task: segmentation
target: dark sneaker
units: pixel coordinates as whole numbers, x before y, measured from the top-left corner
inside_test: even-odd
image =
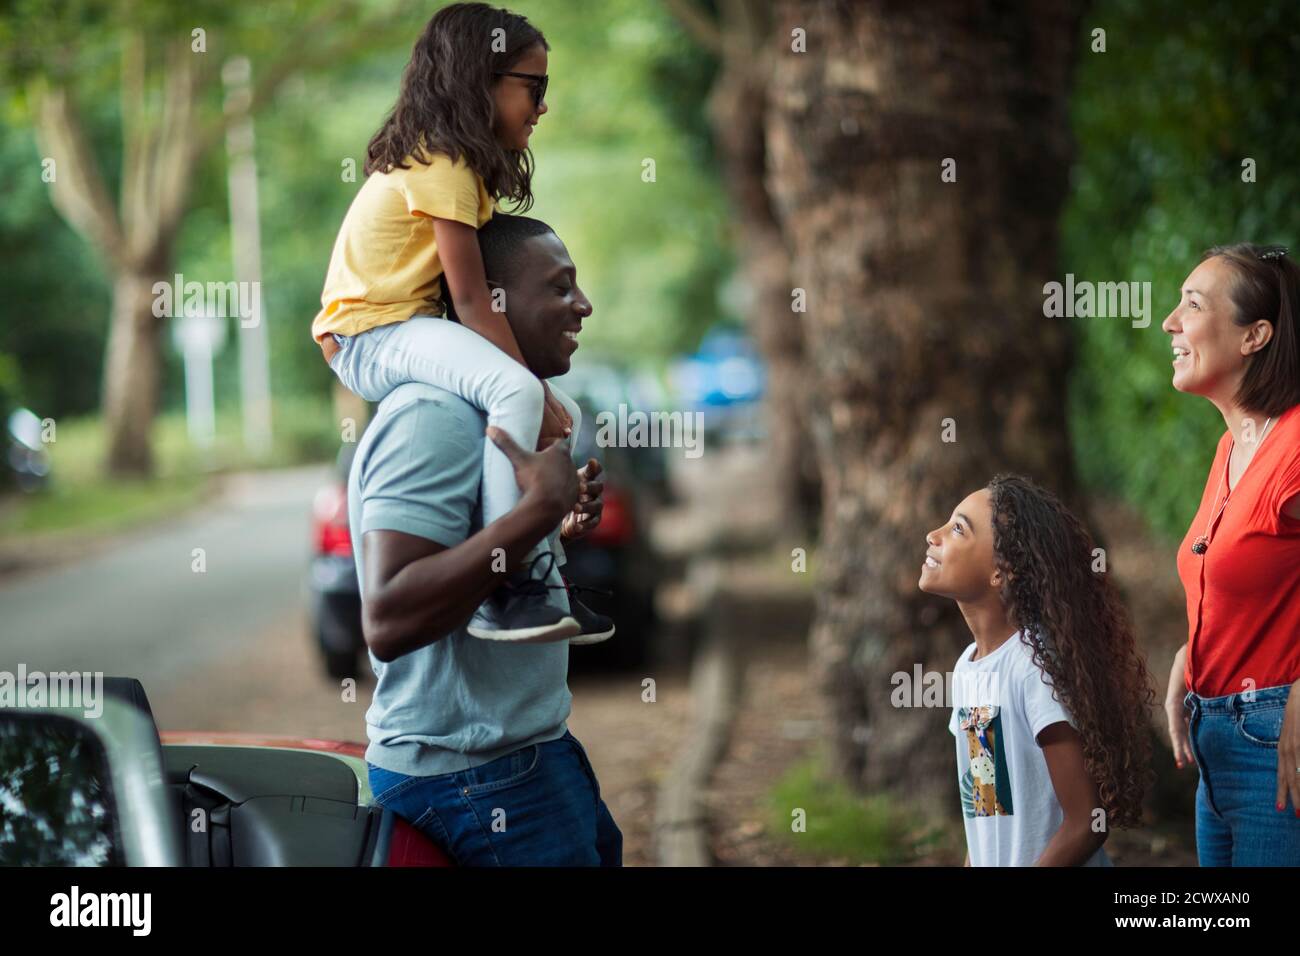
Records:
[[[593,644],[606,640],[615,634],[615,625],[612,619],[593,611],[580,601],[575,592],[581,590],[590,591],[608,595],[610,592],[574,584],[564,578],[568,593],[568,597],[572,615],[581,627],[581,633],[569,639],[569,643],[573,645]]]
[[[519,643],[545,643],[562,641],[580,634],[583,629],[573,615],[546,602],[548,589],[561,589],[563,585],[546,585],[545,578],[554,563],[554,555],[548,551],[537,555],[530,564],[511,575],[476,612],[467,628],[468,633],[479,639]],[[539,574],[535,570],[540,562],[543,566]]]

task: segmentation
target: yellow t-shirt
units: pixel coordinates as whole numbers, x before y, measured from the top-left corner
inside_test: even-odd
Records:
[[[374,172],[367,178],[351,204],[337,236],[321,298],[322,308],[312,323],[312,334],[329,356],[337,347],[330,333],[350,336],[378,326],[403,321],[418,313],[441,314],[439,278],[443,271],[435,240],[432,217],[454,220],[479,228],[490,219],[497,207],[480,176],[468,166],[463,156],[454,163],[442,153],[431,153],[428,166],[407,157],[408,169],[395,168],[387,173]]]

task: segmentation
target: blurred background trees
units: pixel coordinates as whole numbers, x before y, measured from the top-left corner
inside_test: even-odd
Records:
[[[4,210],[0,238],[8,278],[0,347],[23,372],[10,390],[44,416],[103,415],[109,473],[143,475],[152,471],[151,438],[155,408],[175,408],[183,393],[164,322],[151,315],[152,285],[181,272],[187,280],[225,282],[232,277],[220,67],[232,55],[252,59],[263,234],[263,293],[271,337],[273,391],[282,403],[312,401],[328,416],[331,376],[309,334],[335,233],[359,184],[342,169],[349,159],[360,170],[367,142],[395,101],[401,70],[430,10],[405,0],[253,6],[86,0],[54,16],[43,2],[18,3],[0,22],[5,59],[5,127],[0,160],[17,196]],[[602,318],[583,342],[652,359],[694,347],[708,326],[734,316],[721,290],[731,262],[706,120],[697,112],[714,69],[708,57],[686,42],[668,12],[628,1],[607,5],[598,18],[559,1],[525,6],[552,42],[551,116],[539,128],[535,215],[552,223],[571,247]],[[236,350],[227,349],[216,367],[218,400],[228,410],[235,396]],[[49,158],[60,175],[44,183],[42,160]],[[654,181],[641,179],[645,159],[655,161]],[[201,29],[203,52],[193,49]]]
[[[153,472],[152,432],[162,371],[164,318],[155,314],[156,282],[171,282],[177,267],[176,247],[201,163],[217,174],[224,167],[223,134],[231,113],[221,109],[221,67],[233,56],[254,55],[260,69],[246,113],[257,114],[288,78],[323,64],[343,66],[351,55],[390,38],[391,17],[366,22],[357,3],[250,8],[211,3],[180,5],[103,0],[71,5],[70,16],[54,16],[47,4],[19,3],[4,23],[7,77],[17,93],[11,102],[32,124],[51,205],[85,242],[111,283],[111,306],[101,384],[108,473],[146,476]],[[276,47],[270,42],[290,30],[298,35],[294,47]],[[93,112],[100,112],[99,130],[92,126]],[[119,162],[104,162],[115,151]]]
[[[805,540],[814,531],[820,504],[820,479],[811,428],[812,383],[806,375],[803,325],[793,307],[790,250],[767,185],[769,163],[768,132],[771,73],[786,49],[774,38],[772,4],[766,0],[720,0],[715,13],[691,0],[669,0],[668,6],[697,43],[720,64],[706,105],[722,178],[730,199],[731,225],[729,238],[737,252],[737,269],[743,291],[742,308],[747,324],[767,362],[766,426],[771,467],[777,477],[783,513],[780,520],[783,535],[794,541]]]

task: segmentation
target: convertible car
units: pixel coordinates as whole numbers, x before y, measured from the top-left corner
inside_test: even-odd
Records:
[[[159,732],[142,685],[134,678],[104,678],[102,713],[91,717],[75,707],[0,708],[0,866],[451,866],[441,849],[392,812],[373,803],[362,744],[327,740],[200,732]]]

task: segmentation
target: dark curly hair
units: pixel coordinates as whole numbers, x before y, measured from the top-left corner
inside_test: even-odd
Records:
[[[1143,795],[1153,782],[1148,714],[1157,701],[1152,679],[1138,650],[1130,621],[1118,593],[1106,574],[1093,571],[1094,541],[1084,526],[1054,494],[1022,476],[1003,474],[990,480],[995,564],[1004,577],[1001,598],[1037,666],[1050,681],[1056,695],[1073,718],[1082,739],[1086,768],[1096,784],[1109,826],[1132,827],[1140,821]]]
[[[430,160],[429,152],[442,152],[455,162],[463,155],[468,165],[483,178],[490,196],[515,203],[515,211],[526,211],[532,204],[531,182],[533,167],[531,150],[510,150],[501,146],[493,133],[494,103],[492,93],[495,73],[510,70],[535,44],[550,49],[543,35],[523,16],[483,3],[455,3],[438,11],[425,27],[404,70],[398,102],[368,145],[364,174],[410,168],[404,163],[408,157],[425,164]]]

